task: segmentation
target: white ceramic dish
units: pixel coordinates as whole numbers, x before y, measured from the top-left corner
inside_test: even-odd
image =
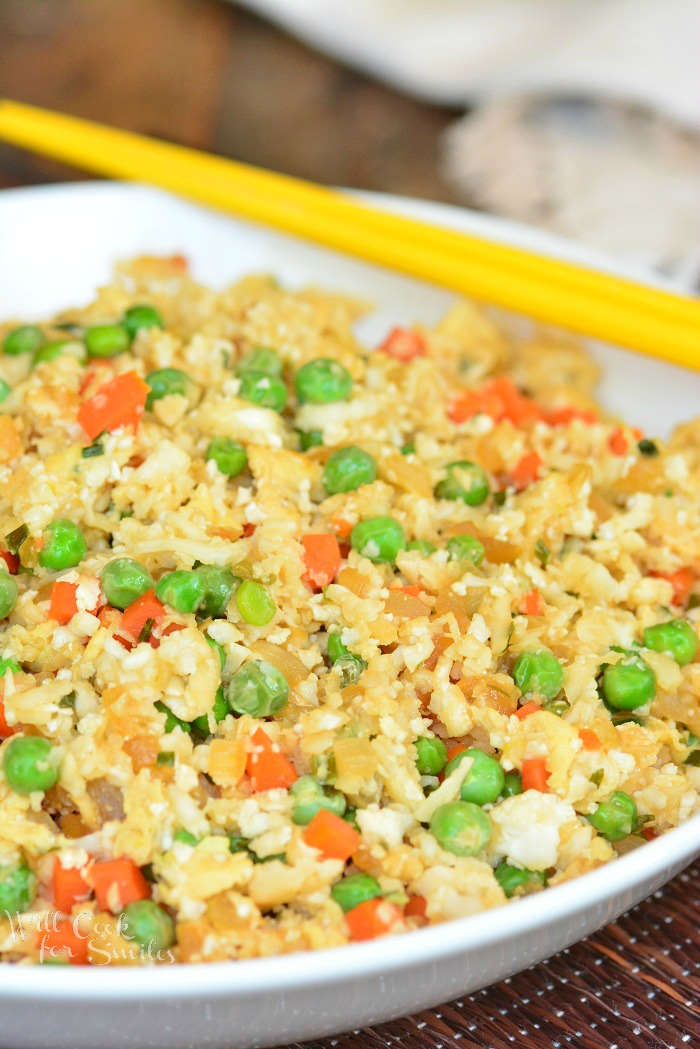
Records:
[[[419,1010],[486,985],[545,958],[605,924],[668,881],[700,852],[700,816],[615,862],[577,880],[493,911],[407,935],[333,950],[235,963],[143,969],[0,966],[0,1048],[51,1047],[55,1049],[138,1049],[240,1049],[274,1045],[354,1028]],[[392,321],[435,320],[452,298],[448,294],[302,243],[190,205],[150,189],[104,182],[4,192],[0,196],[0,317],[33,316],[88,299],[97,284],[107,279],[114,260],[141,252],[185,252],[199,278],[219,286],[250,270],[273,272],[289,284],[315,283],[345,289],[381,303],[381,309],[363,324],[363,334],[375,339]],[[607,369],[601,392],[604,403],[654,434],[696,414],[700,400],[700,376],[611,348],[596,348]],[[587,251],[515,225],[434,204],[385,198],[380,203],[449,225],[618,271],[617,267]]]

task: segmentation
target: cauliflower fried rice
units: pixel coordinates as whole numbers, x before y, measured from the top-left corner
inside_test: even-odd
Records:
[[[142,964],[231,960],[340,945],[467,916],[574,878],[663,833],[696,812],[700,785],[700,664],[697,660],[700,593],[700,419],[680,426],[665,443],[605,414],[593,399],[597,368],[577,345],[551,337],[514,338],[470,304],[457,304],[434,330],[395,328],[378,348],[362,347],[352,331],[364,304],[314,290],[290,293],[268,278],[251,277],[220,293],[192,282],[182,257],[138,259],[122,266],[89,307],[67,311],[47,323],[0,326],[0,623],[0,958],[17,963]]]

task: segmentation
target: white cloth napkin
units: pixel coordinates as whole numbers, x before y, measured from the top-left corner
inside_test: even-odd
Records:
[[[308,43],[399,88],[432,101],[473,107],[468,115],[449,129],[442,160],[448,176],[471,204],[574,237],[635,262],[654,265],[692,287],[700,281],[700,0],[239,0],[244,5],[272,19]]]
[[[245,5],[278,22],[314,46],[399,86],[403,90],[437,101],[461,104],[503,93],[581,93],[642,103],[700,129],[700,0],[243,0]]]

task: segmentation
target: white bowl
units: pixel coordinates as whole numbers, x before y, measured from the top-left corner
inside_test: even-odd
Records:
[[[325,951],[241,962],[151,968],[67,968],[0,965],[0,1046],[10,1049],[51,1045],[53,1049],[226,1047],[246,1049],[306,1039],[382,1021],[422,1009],[475,990],[541,960],[599,928],[667,882],[700,852],[700,816],[620,859],[574,881],[492,911],[397,937]],[[273,272],[289,284],[315,283],[351,291],[381,303],[381,309],[362,325],[363,333],[374,340],[391,322],[434,321],[453,298],[449,294],[303,243],[187,204],[152,189],[105,182],[7,191],[0,195],[0,317],[35,316],[89,299],[96,285],[107,280],[114,261],[138,253],[185,252],[197,277],[219,286],[249,271]],[[656,434],[695,414],[700,403],[700,376],[607,346],[594,350],[607,367],[600,394],[606,406]],[[620,272],[626,271],[586,250],[515,225],[441,205],[390,198],[373,198],[376,202],[451,226]]]

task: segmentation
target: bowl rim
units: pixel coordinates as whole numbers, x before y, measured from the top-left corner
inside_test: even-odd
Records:
[[[73,1001],[81,999],[139,1001],[167,998],[236,997],[312,987],[319,989],[345,979],[392,973],[471,950],[493,946],[562,918],[571,919],[622,894],[635,892],[649,882],[664,884],[673,866],[689,864],[700,851],[700,812],[652,841],[592,871],[547,890],[486,911],[433,926],[364,943],[235,961],[127,967],[112,966],[62,967],[0,963],[0,998]],[[572,241],[507,220],[432,201],[364,191],[355,193],[386,207],[434,217],[452,225],[520,243],[557,256],[566,257],[663,287],[678,288],[677,284],[640,269],[617,262]],[[86,180],[75,182],[12,188],[0,190],[0,206],[7,197],[78,194],[84,192],[149,194],[210,215],[216,212],[149,186],[115,181]],[[217,217],[234,223],[243,221],[223,214]],[[608,917],[611,921],[618,912],[612,906]]]
[[[577,915],[657,878],[661,887],[674,865],[689,864],[700,851],[700,813],[673,829],[621,857],[565,883],[477,914],[373,941],[330,948],[235,961],[127,967],[107,966],[81,967],[77,978],[75,968],[0,963],[0,999],[7,996],[52,999],[76,998],[141,1000],[174,996],[185,998],[237,996],[313,986],[320,988],[344,979],[399,971],[427,961],[435,961],[473,949],[489,947],[524,934],[540,926]],[[609,921],[618,913],[612,908]]]

